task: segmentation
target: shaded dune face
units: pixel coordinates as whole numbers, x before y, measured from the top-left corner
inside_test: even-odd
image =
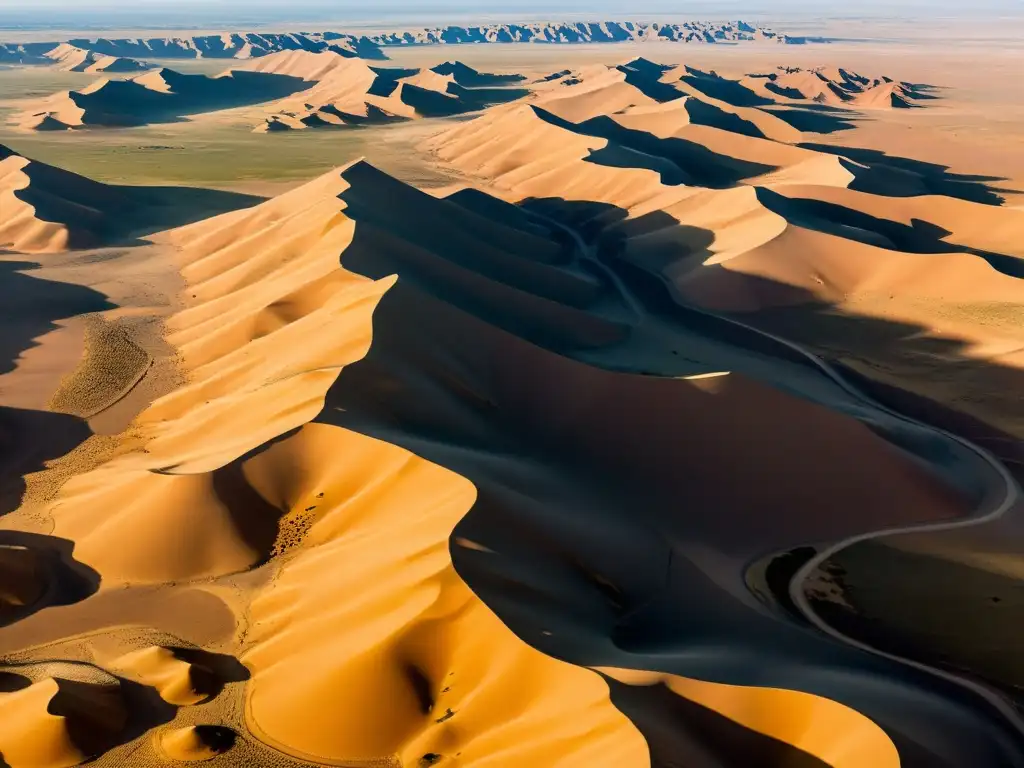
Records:
[[[79,90],[58,93],[34,103],[20,112],[14,121],[27,130],[61,130],[141,126],[177,122],[201,114],[268,103],[267,116],[254,130],[277,131],[386,123],[409,119],[449,117],[513,101],[528,95],[530,90],[520,86],[523,76],[484,73],[455,61],[428,70],[376,66],[333,49],[314,51],[297,49],[275,52],[234,67],[214,77],[181,73],[166,67],[123,80],[100,79]],[[90,52],[71,47],[53,52],[60,62],[90,61]],[[105,58],[82,72],[127,71],[129,65]]]
[[[304,541],[316,553],[300,554],[283,570],[272,589],[254,603],[254,646],[244,660],[255,671],[247,706],[250,727],[269,742],[311,759],[364,760],[384,754],[444,754],[446,723],[469,723],[471,732],[485,735],[494,713],[479,711],[483,673],[467,661],[478,657],[468,637],[491,637],[489,685],[503,688],[493,677],[495,659],[503,656],[501,634],[493,636],[487,611],[481,612],[452,571],[434,572],[448,562],[444,547],[451,528],[473,502],[474,488],[461,478],[391,446],[330,426],[336,394],[345,392],[340,383],[327,396],[328,409],[320,419],[250,460],[252,476],[275,478],[265,498],[308,499],[312,522]],[[608,745],[591,730],[585,742],[566,741],[572,734],[549,733],[551,726],[534,720],[544,709],[535,700],[532,737],[520,745],[519,754],[547,760],[567,753],[582,764],[641,760],[640,753],[623,755],[625,736],[620,724],[608,733]],[[423,609],[407,601],[400,617],[368,626],[355,620],[339,602],[320,593],[325,587],[346,594],[350,578],[366,580],[369,567],[381,568],[380,587],[351,609],[382,610],[402,578],[430,579],[415,590],[423,595]],[[353,185],[340,194],[356,224],[353,239],[343,256],[361,254],[361,239],[375,232],[367,220],[375,211],[374,198],[395,183],[363,165],[348,169],[342,176]],[[393,545],[372,546],[378,565],[342,552],[344,547],[367,544],[366,536],[392,528],[379,518],[393,508],[408,530],[392,556]],[[308,476],[280,476],[276,466],[307,467],[297,456],[311,457],[333,452],[350,457],[349,467],[325,467]],[[579,696],[592,697],[593,683],[583,687],[581,677],[573,701],[580,718],[602,733],[612,725],[595,726],[612,715]],[[389,690],[390,726],[385,729],[372,701],[353,700],[353,691]],[[313,690],[320,701],[330,702],[321,717],[335,718],[338,711],[346,712],[344,729],[330,728],[302,706]],[[563,697],[556,665],[542,675],[548,684],[533,694],[520,683],[521,696]],[[304,663],[291,649],[297,647],[332,660],[313,678],[305,679]],[[515,651],[513,642],[507,664],[524,681],[529,669],[543,659]],[[419,246],[443,261],[461,252],[449,238],[448,253],[419,228]],[[475,741],[459,741],[460,756],[470,764],[485,764],[499,758],[476,753]],[[304,608],[306,600],[340,605],[329,619]],[[469,413],[442,420],[451,425],[473,422]],[[427,505],[422,512],[409,512],[412,497]],[[367,650],[337,656],[334,647],[358,648]],[[449,379],[447,386],[460,393],[467,385]],[[384,296],[405,294],[401,282]],[[401,424],[423,419],[395,414]],[[434,201],[438,220],[448,206]],[[461,698],[467,688],[475,692],[470,700]],[[381,333],[379,307],[375,334]],[[467,237],[466,224],[455,237]],[[417,554],[403,550],[426,546]],[[467,390],[487,391],[470,383]],[[416,564],[397,569],[395,562]],[[475,628],[464,637],[462,626]],[[337,628],[326,632],[325,620]],[[309,584],[326,585],[311,591]]]
[[[532,434],[555,449],[579,427],[574,417],[544,426],[536,420],[549,405],[520,390],[526,375],[609,376],[518,339],[515,312],[539,300],[597,322],[612,311],[600,280],[574,264],[543,223],[500,201],[467,193],[442,201],[407,187],[360,163],[268,203],[170,233],[164,239],[179,248],[193,304],[169,321],[173,339],[191,373],[189,384],[153,405],[141,419],[153,434],[144,454],[126,454],[67,484],[54,511],[55,533],[76,541],[75,558],[96,571],[105,585],[161,583],[241,572],[273,557],[283,558],[270,583],[252,597],[243,660],[248,670],[243,724],[261,741],[295,757],[336,764],[371,760],[401,766],[439,755],[454,765],[505,765],[509,759],[584,765],[663,765],[646,743],[655,726],[628,718],[610,696],[609,682],[583,666],[602,659],[536,650],[546,632],[563,636],[539,603],[530,624],[508,631],[514,611],[484,603],[456,570],[449,553],[451,533],[489,507],[495,485],[445,455],[400,445],[445,430],[447,450],[464,453],[466,444],[490,445],[479,457],[506,455],[542,503],[549,486],[572,508],[574,494],[590,485],[579,472],[601,472],[610,455],[596,448],[580,456],[580,467],[545,475],[521,448]],[[205,661],[146,646],[96,658],[102,667],[185,712],[210,696]],[[616,647],[615,617],[631,596],[591,563],[587,546],[565,550],[546,567],[569,568],[564,584],[581,597],[580,647]],[[432,298],[455,267],[467,285],[505,284],[503,332],[480,317],[493,318],[468,289]],[[160,753],[192,761],[216,752],[202,734],[174,727],[151,744]],[[387,209],[380,200],[402,200],[425,211],[427,226],[392,229],[386,252],[378,243]],[[644,566],[641,581],[650,585],[665,574],[660,535],[645,533],[627,545]],[[811,754],[765,730],[742,725],[752,755],[771,742],[775,754]],[[346,258],[367,268],[371,246],[395,259],[385,279],[349,270]],[[436,340],[392,341],[394,321],[393,306]],[[368,373],[378,397],[396,386],[393,419],[371,401],[357,403]],[[484,531],[472,531],[456,549],[501,551]],[[409,355],[406,375],[377,367],[399,348]],[[22,643],[40,642],[48,630],[40,623],[22,628]],[[865,748],[883,757],[890,741],[877,729]],[[574,336],[558,342],[550,331],[537,341],[579,349]],[[494,415],[507,409],[522,425],[508,430]],[[821,699],[845,718],[862,723],[862,715]],[[927,494],[928,483],[909,473],[906,486]],[[432,407],[405,415],[407,396]],[[354,363],[363,370],[336,382],[339,369]],[[630,441],[612,429],[586,438]],[[382,439],[368,434],[389,425],[401,430]],[[485,527],[503,528],[500,514],[487,513]],[[537,325],[562,325],[558,314],[533,320]],[[587,343],[605,348],[622,340],[614,336]],[[728,727],[706,749],[724,748]],[[155,723],[176,716],[157,706]],[[723,723],[731,718],[712,709],[707,716]],[[343,421],[366,419],[356,430]]]
[[[0,743],[6,764],[13,766],[74,766],[110,748],[128,718],[116,684],[104,685],[50,678],[15,692],[0,694],[0,712],[4,715],[0,733]]]
[[[56,94],[31,106],[21,113],[17,120],[26,129],[52,129],[54,121],[66,129],[79,129],[93,127],[128,127],[152,124],[180,122],[189,115],[228,109],[280,99],[303,89],[305,83],[301,78],[263,73],[231,70],[217,77],[195,74],[184,74],[164,68],[123,80],[99,80],[84,88]]]
[[[950,199],[884,198],[854,187],[878,170],[799,144],[800,129],[765,108],[757,84],[637,60],[460,124],[429,143],[440,158],[492,182],[495,196],[472,188],[428,195],[358,161],[269,201],[152,236],[176,256],[186,286],[184,307],[165,322],[187,380],[136,419],[145,448],[125,451],[62,486],[47,536],[0,539],[0,649],[20,664],[0,679],[0,751],[10,766],[189,762],[354,766],[798,766],[802,768],[1014,766],[1024,754],[1004,720],[953,682],[823,634],[795,607],[789,575],[758,578],[753,565],[862,534],[963,519],[991,494],[989,468],[967,447],[865,400],[782,343],[693,308],[750,313],[881,292],[936,300],[957,279],[974,301],[1014,300],[1013,223],[1001,210],[980,226],[963,221],[978,204]],[[455,63],[382,81],[379,68],[290,55],[275,61],[292,79],[362,72],[357,93],[383,97],[510,86]],[[827,75],[854,91],[871,81],[843,71]]]
[[[638,714],[630,727],[599,677],[575,665],[643,668],[668,649],[722,647],[718,654],[693,653],[672,672],[749,685],[742,660],[772,649],[774,674],[788,682],[795,665],[859,668],[861,659],[836,660],[838,650],[752,608],[742,583],[743,562],[764,552],[889,524],[955,516],[964,510],[958,496],[856,422],[734,374],[700,383],[605,372],[536,347],[586,349],[580,338],[557,339],[550,330],[530,343],[519,338],[531,325],[513,311],[539,299],[600,321],[622,300],[551,242],[498,202],[435,200],[358,164],[263,206],[169,235],[186,257],[198,302],[176,320],[179,346],[196,373],[194,396],[183,393],[153,407],[152,420],[179,422],[150,444],[150,462],[164,462],[170,475],[201,473],[252,445],[257,451],[238,465],[248,487],[280,514],[281,546],[294,554],[253,605],[246,721],[258,738],[298,757],[341,761],[449,755],[476,765],[507,758],[488,746],[490,729],[507,728],[519,706],[530,713],[530,738],[516,741],[523,758],[572,754],[584,764],[641,764],[657,725]],[[280,348],[285,338],[325,310],[341,284],[399,279],[352,330],[371,335],[333,386],[338,351],[296,345],[294,370],[335,369],[309,381],[309,399],[326,404],[314,422],[261,449],[255,435],[239,434],[220,369],[240,350]],[[923,738],[886,700],[897,692],[945,721],[964,716],[953,704],[931,702],[922,680],[814,685],[812,676],[798,676],[823,701],[844,699],[890,729],[858,743],[876,761],[891,759],[891,740]],[[249,221],[266,237],[268,223],[306,256],[278,272],[281,246],[253,258]],[[452,277],[483,287],[498,280],[516,298],[499,321]],[[403,201],[431,225],[381,228],[382,200]],[[769,738],[818,760],[842,760],[821,747],[781,741],[771,728],[749,728],[751,755]],[[497,657],[514,680],[542,679],[515,707],[492,665]],[[805,510],[837,483],[848,506],[834,515],[806,515]],[[696,429],[702,451],[676,456],[669,448],[673,436]],[[386,715],[352,692],[384,689],[398,705]],[[195,416],[204,438],[189,437],[182,409],[197,396],[208,401]],[[731,644],[747,621],[757,621],[764,644]],[[731,482],[736,468],[773,477],[773,495],[760,494],[758,476]],[[546,700],[566,702],[577,715],[545,722]],[[309,419],[278,402],[283,417],[269,436]],[[728,509],[741,515],[750,537],[737,540]],[[731,467],[709,497],[700,492],[725,464]],[[680,604],[703,634],[677,627]],[[377,584],[360,602],[346,602],[356,585]],[[840,706],[833,728],[863,716]],[[850,446],[855,446],[863,476],[850,475]],[[478,238],[506,227],[497,249]],[[484,706],[485,690],[503,697],[503,706]],[[543,574],[554,576],[555,595],[536,581]],[[242,375],[280,379],[268,367]],[[615,348],[622,334],[597,342],[597,348]],[[609,537],[627,552],[601,552]],[[217,440],[214,423],[236,426]],[[387,533],[401,524],[409,534],[393,540]],[[242,311],[235,321],[221,314],[228,305]],[[455,568],[446,552],[454,528]],[[984,727],[968,716],[959,730]],[[345,727],[325,727],[341,711]],[[319,460],[334,455],[348,457],[343,465]],[[276,280],[283,298],[267,302]],[[102,571],[103,549],[90,559]],[[491,610],[517,633],[508,634]],[[277,322],[263,320],[272,305]],[[793,435],[780,450],[779,435]]]
[[[124,187],[100,183],[74,173],[27,158],[0,145],[0,202],[4,207],[4,216],[0,223],[0,248],[31,254],[50,253],[115,245],[139,245],[139,238],[176,225],[207,217],[212,210],[231,210],[253,204],[261,198],[230,192],[183,187]]]
[[[670,69],[634,62],[614,70],[598,67],[566,75],[573,83],[538,90],[534,102],[496,110],[433,137],[427,145],[442,161],[497,185],[512,199],[536,199],[546,213],[572,225],[618,262],[639,266],[665,280],[679,299],[719,311],[745,313],[748,320],[816,343],[815,349],[888,387],[908,386],[925,401],[911,404],[914,411],[964,429],[961,417],[941,413],[946,407],[986,426],[968,432],[1014,462],[1017,451],[1005,435],[1020,433],[1024,412],[1002,393],[1020,386],[1021,339],[1014,312],[1021,299],[1020,211],[992,205],[1003,198],[981,182],[926,163],[807,140],[809,132],[843,130],[851,113],[845,107],[811,110],[759,92],[765,78],[732,79],[686,67]],[[755,113],[800,128],[798,140],[751,134]],[[644,81],[681,88],[679,97],[659,102],[645,93]],[[948,378],[941,365],[962,350],[962,372]],[[885,321],[856,343],[857,329],[870,317]],[[916,351],[903,357],[893,346],[897,336]],[[843,70],[848,81],[862,84],[871,80]],[[840,322],[836,310],[864,319]],[[815,321],[800,321],[800,312],[814,313]],[[621,69],[635,73],[629,83]]]
[[[410,119],[450,117],[517,100],[527,95],[529,90],[520,86],[523,76],[514,74],[505,75],[480,72],[459,62],[447,62],[429,69],[402,69],[394,67],[371,66],[359,59],[345,59],[332,52],[313,54],[299,51],[275,54],[246,66],[264,73],[297,74],[314,83],[307,89],[275,105],[271,114],[255,131],[280,131],[382,124]]]
[[[651,309],[670,316],[687,304],[742,314],[756,325],[769,310],[785,307],[795,321],[801,312],[869,311],[881,318],[914,317],[914,332],[927,334],[931,322],[952,316],[954,305],[978,307],[978,314],[960,310],[954,332],[977,344],[981,367],[989,348],[999,361],[985,379],[956,381],[949,392],[973,391],[980,404],[954,399],[956,407],[988,415],[990,427],[966,426],[968,437],[994,436],[984,444],[1009,460],[1014,457],[1013,439],[992,429],[1019,423],[1017,406],[999,397],[997,381],[1019,382],[1019,335],[1009,321],[994,326],[982,316],[982,305],[1011,307],[1022,301],[1019,249],[1012,235],[1023,225],[1018,212],[979,204],[989,193],[945,178],[944,170],[895,159],[891,167],[852,149],[853,162],[820,145],[788,146],[751,135],[744,125],[701,126],[700,142],[691,118],[672,106],[683,98],[661,102],[656,91],[635,86],[598,72],[544,96],[537,106],[489,114],[438,136],[428,144],[444,161],[497,183],[512,197],[577,229],[629,287],[651,300]],[[614,641],[622,650],[667,653],[677,645],[670,617],[646,603],[640,618],[635,612]],[[976,757],[935,754],[918,735],[889,731],[908,764],[953,764]],[[736,167],[739,157],[762,164],[721,183],[722,190],[692,189],[687,161],[697,163],[702,174]],[[624,409],[637,422],[626,402],[651,401],[651,396],[616,399],[616,406],[595,407],[603,427]],[[457,555],[459,567],[488,600],[511,602],[505,580],[495,579],[492,593],[479,586]],[[594,387],[578,386],[557,410],[559,420],[591,395]],[[768,106],[773,102],[719,87],[717,99]],[[585,444],[625,446],[620,466],[627,466],[637,444],[627,440],[601,441],[591,437]],[[690,71],[682,79],[707,94],[720,85]],[[1005,480],[988,472],[989,481],[972,481],[977,492],[995,477],[988,498],[1000,499]],[[943,423],[942,411],[917,403],[914,412]],[[698,146],[685,156],[677,148],[682,135]],[[683,177],[667,175],[659,160],[675,163]],[[693,460],[689,452],[672,465],[677,474]],[[721,396],[742,380],[732,374],[721,387]],[[965,421],[951,414],[948,429],[964,429]],[[658,422],[668,423],[676,409],[664,408]],[[466,562],[484,562],[474,549],[466,552]],[[1013,759],[990,753],[995,765]],[[693,418],[678,431],[693,434]],[[841,75],[864,86],[866,78]],[[912,187],[931,196],[913,198]],[[752,95],[758,83],[743,84]],[[704,488],[698,479],[685,488]],[[630,502],[642,495],[631,488]],[[679,489],[670,498],[687,498]],[[749,459],[736,465],[761,465]],[[544,380],[565,380],[562,373]],[[702,455],[710,442],[700,440]]]

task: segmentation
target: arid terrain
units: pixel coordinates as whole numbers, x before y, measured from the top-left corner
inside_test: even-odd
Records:
[[[1017,70],[1024,46],[1011,34],[950,40],[951,30],[887,42],[746,24],[497,24],[306,33],[81,34],[0,44],[0,504],[0,764],[16,768],[186,765],[374,768],[1013,768],[1024,765],[1024,500],[1024,86]]]

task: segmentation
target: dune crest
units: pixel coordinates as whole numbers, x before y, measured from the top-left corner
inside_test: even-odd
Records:
[[[228,750],[234,742],[235,734],[229,729],[217,726],[188,726],[157,734],[158,749],[164,755],[174,761],[187,762],[202,762],[213,759]]]
[[[396,447],[345,430],[313,424],[266,452],[258,462],[280,461],[296,450],[310,456],[323,451],[350,456],[348,468],[327,468],[291,480],[307,493],[317,490],[317,520],[308,530],[305,547],[279,574],[273,586],[253,603],[253,646],[243,659],[253,672],[246,708],[248,724],[262,739],[295,756],[338,764],[412,765],[425,754],[438,754],[454,765],[501,765],[509,759],[580,765],[647,765],[644,741],[608,700],[607,689],[596,675],[548,658],[517,640],[455,574],[448,552],[448,536],[476,498],[469,481]],[[514,747],[514,758],[489,746],[499,735]],[[312,605],[336,604],[329,615],[319,614]],[[400,525],[406,533],[398,540],[387,532]],[[358,588],[363,596],[355,602],[344,598]]]
[[[179,122],[191,115],[272,101],[301,90],[305,82],[298,77],[240,70],[230,70],[215,77],[197,74],[183,74],[168,68],[160,68],[123,80],[100,79],[81,89],[62,92],[30,104],[13,118],[15,124],[25,130],[66,130],[111,127],[129,127],[160,123]]]
[[[931,88],[906,82],[897,82],[888,76],[870,77],[841,68],[831,67],[805,70],[800,68],[780,66],[777,72],[749,75],[764,80],[764,88],[772,93],[789,99],[808,100],[823,104],[871,109],[908,108],[921,105],[915,102],[934,97],[930,95]]]
[[[213,686],[213,672],[201,666],[181,660],[169,649],[156,646],[141,649],[105,662],[104,666],[123,677],[155,689],[163,700],[176,706],[190,706],[204,701]]]
[[[674,693],[713,709],[757,731],[798,747],[834,768],[854,768],[869,765],[885,768],[900,768],[901,762],[896,748],[882,729],[859,713],[829,700],[797,692],[765,688],[742,688],[693,680],[665,674],[619,669],[598,669],[613,679],[632,686],[648,686],[663,685]]]
[[[74,72],[95,73],[112,72],[110,73],[136,72],[151,68],[148,64],[139,60],[105,55],[77,47],[67,43],[63,43],[45,54],[46,58],[53,60],[55,69]]]
[[[4,219],[0,223],[0,247],[27,252],[53,252],[86,247],[96,244],[109,219],[128,206],[128,200],[112,188],[75,174],[25,158],[0,145],[0,200],[4,207]]]
[[[13,383],[46,391],[0,424],[11,453],[4,490],[11,503],[0,539],[0,762],[16,766],[167,764],[501,768],[518,764],[566,767],[1019,765],[1024,758],[995,683],[951,654],[925,664],[910,650],[887,651],[888,628],[879,622],[866,640],[847,629],[856,591],[822,560],[909,531],[960,532],[979,515],[1013,514],[1015,485],[986,452],[875,394],[883,383],[907,399],[932,384],[980,435],[1019,405],[1024,212],[987,204],[992,190],[949,169],[855,146],[859,121],[897,124],[909,115],[866,113],[929,104],[938,90],[838,67],[737,73],[641,58],[561,69],[543,77],[474,69],[455,56],[429,69],[382,66],[371,57],[390,46],[631,41],[724,42],[799,42],[749,24],[579,23],[435,28],[371,35],[309,33],[100,40],[35,53],[71,68],[137,52],[236,61],[217,77],[159,68],[121,81],[112,76],[39,102],[17,119],[25,128],[77,129],[183,123],[211,112],[206,124],[127,132],[132,136],[209,130],[289,131],[432,119],[439,127],[422,145],[436,163],[422,189],[356,159],[268,199],[200,189],[101,185],[0,148],[0,249],[47,254],[41,297],[11,355]],[[430,123],[343,136],[241,137],[247,147],[317,145],[327,153],[427,136]],[[94,418],[143,380],[154,365],[169,379],[107,435]],[[57,304],[59,279],[87,284],[106,313],[70,319]],[[21,351],[29,344],[67,346],[82,358],[54,374],[41,354],[26,364]],[[151,321],[154,343],[117,332],[132,316]],[[1009,386],[997,387],[969,366],[998,364]],[[1009,432],[990,440],[999,459],[1017,448]],[[932,374],[897,388],[913,366]],[[11,264],[15,292],[31,279]]]
[[[0,693],[0,751],[6,764],[14,768],[67,768],[81,764],[106,749],[125,725],[127,716],[116,687],[49,678],[14,693]]]
[[[303,52],[290,52],[286,54],[275,54],[256,61],[249,68],[266,73],[298,75],[316,84],[274,105],[272,114],[254,129],[258,132],[267,132],[380,124],[418,118],[446,117],[474,111],[520,98],[529,93],[525,88],[511,87],[523,79],[519,76],[483,73],[458,62],[451,62],[429,69],[402,69],[373,66],[362,60],[341,58],[332,53],[310,54]]]

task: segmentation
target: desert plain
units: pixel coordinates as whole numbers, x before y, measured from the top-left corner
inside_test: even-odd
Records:
[[[0,49],[0,441],[0,759],[11,768],[186,765],[235,766],[666,768],[1009,768],[1024,765],[1024,502],[1024,89],[1019,18],[964,23],[938,18],[903,24],[850,20],[790,34],[742,23],[488,25],[327,33],[109,30],[102,36],[13,34]]]

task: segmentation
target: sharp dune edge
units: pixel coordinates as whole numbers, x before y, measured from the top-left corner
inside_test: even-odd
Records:
[[[885,528],[957,521],[985,498],[979,458],[948,438],[870,405],[766,338],[689,313],[691,305],[760,322],[775,313],[821,307],[929,328],[961,340],[971,358],[1021,367],[1020,323],[990,309],[1021,304],[1024,212],[946,196],[939,178],[879,163],[858,162],[815,145],[806,121],[927,103],[927,87],[835,69],[731,75],[641,60],[556,73],[535,81],[449,62],[423,71],[387,68],[336,52],[272,51],[215,79],[160,70],[58,96],[21,125],[140,124],[268,101],[265,130],[481,113],[443,126],[423,146],[462,180],[428,194],[357,160],[257,205],[142,236],[183,280],[179,306],[162,321],[184,380],[141,410],[120,450],[66,478],[56,495],[11,514],[0,536],[0,755],[10,768],[121,765],[514,766],[828,765],[834,768],[1013,765],[1023,755],[1005,729],[954,688],[889,659],[864,653],[799,624],[770,585],[751,585],[751,562]],[[121,188],[101,184],[0,150],[0,247],[47,255],[116,242],[114,222],[134,209]],[[1021,436],[1003,401],[961,395],[964,412]]]
[[[22,129],[44,131],[133,126],[182,121],[189,116],[267,103],[269,115],[258,124],[257,132],[380,123],[422,117],[441,117],[470,112],[527,95],[527,89],[513,87],[523,76],[485,74],[455,62],[424,70],[380,67],[360,59],[346,57],[332,51],[314,53],[302,50],[278,52],[232,68],[214,77],[184,74],[165,67],[123,80],[100,79],[78,91],[61,92],[26,107],[13,119]]]
[[[80,176],[23,157],[0,145],[0,200],[3,204],[3,218],[0,222],[0,247],[23,252],[53,252],[95,245],[99,237],[99,232],[106,228],[106,219],[128,208],[128,201],[114,189]]]
[[[92,73],[115,72],[136,72],[149,68],[144,62],[135,59],[118,57],[101,54],[65,43],[44,54],[45,58],[52,59],[54,68],[64,71]]]
[[[926,87],[879,77],[871,78],[844,70],[778,71],[735,78],[686,66],[663,67],[641,58],[616,67],[591,66],[585,71],[563,71],[530,83],[523,75],[483,73],[455,60],[424,70],[384,67],[334,51],[284,50],[242,63],[216,76],[186,75],[165,67],[123,80],[100,79],[80,90],[65,91],[29,104],[12,118],[21,129],[43,131],[133,126],[180,121],[194,115],[268,103],[267,115],[254,130],[279,131],[380,124],[420,117],[450,117],[521,99],[548,106],[555,114],[574,123],[615,114],[626,127],[653,128],[655,135],[689,124],[722,127],[744,136],[791,144],[801,141],[797,118],[829,122],[829,117],[805,112],[794,114],[793,105],[829,105],[866,110],[919,107],[933,97]],[[82,58],[76,48],[54,54],[70,63]],[[105,71],[96,64],[84,71]],[[756,108],[767,104],[777,111]]]
[[[359,163],[250,211],[232,214],[165,235],[181,250],[182,269],[196,300],[168,324],[190,374],[190,384],[151,407],[140,419],[153,430],[144,454],[129,454],[66,484],[54,511],[54,535],[76,542],[76,558],[99,573],[106,587],[226,575],[256,565],[272,553],[287,563],[251,603],[247,649],[241,658],[252,673],[246,696],[246,722],[256,736],[289,755],[336,764],[414,765],[423,754],[445,754],[454,765],[500,765],[511,759],[584,765],[644,765],[648,759],[644,739],[610,703],[606,684],[596,674],[546,657],[514,637],[456,575],[446,548],[452,530],[473,504],[477,492],[468,480],[393,445],[325,424],[311,424],[340,368],[365,356],[371,342],[371,312],[394,279],[371,280],[338,267],[337,256],[349,249],[365,215],[387,215],[375,200],[392,186],[437,213],[419,237],[473,231],[483,221],[461,208],[403,186]],[[95,660],[104,669],[152,687],[176,707],[197,701],[166,649],[144,649],[111,661]],[[894,764],[890,741],[857,714],[823,699],[780,692],[801,702],[797,718],[835,718],[830,728],[868,728],[849,758],[825,745],[814,747],[836,765],[854,765],[865,753]],[[238,519],[228,508],[243,489],[265,507],[268,520]],[[195,752],[194,737],[175,733],[160,737],[163,750]],[[249,459],[237,458],[281,435],[291,435]],[[414,263],[431,252],[411,241],[406,247]],[[317,456],[346,455],[344,465],[318,464]],[[369,205],[356,222],[344,215],[349,206]],[[279,531],[254,548],[266,523]],[[513,253],[536,236],[511,230],[509,239],[525,241]],[[496,751],[492,731],[515,749]],[[262,414],[259,428],[246,427],[256,407]],[[312,606],[338,605],[330,618]],[[191,535],[169,549],[166,536]],[[349,610],[343,595],[363,592]],[[75,764],[68,746],[58,762]],[[236,480],[218,481],[226,465]],[[117,545],[129,535],[132,548]]]

